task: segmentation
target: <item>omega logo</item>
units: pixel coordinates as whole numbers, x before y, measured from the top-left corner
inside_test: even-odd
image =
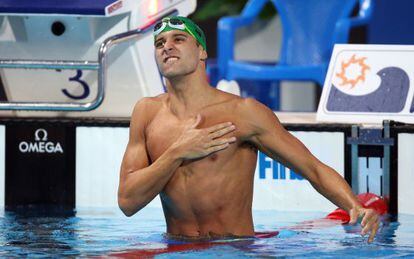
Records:
[[[41,141],[39,140],[46,141],[47,141],[47,131],[44,129],[38,129],[37,131],[36,129],[35,136],[35,141]],[[43,136],[43,138],[40,137],[42,132]]]
[[[62,145],[58,142],[54,143],[55,142],[48,141],[48,134],[46,130],[41,128],[40,128],[35,131],[34,136],[35,142],[28,142],[24,141],[20,142],[19,147],[20,152],[25,153],[63,153]]]

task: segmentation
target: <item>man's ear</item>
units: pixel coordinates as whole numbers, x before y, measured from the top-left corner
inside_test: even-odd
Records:
[[[200,52],[201,50],[200,56],[200,60],[202,61],[206,61],[206,60],[208,56],[206,51],[200,46]]]

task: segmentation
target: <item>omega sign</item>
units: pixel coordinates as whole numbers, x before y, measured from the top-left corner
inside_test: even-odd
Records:
[[[54,143],[55,142],[48,141],[48,134],[46,130],[41,128],[35,131],[34,136],[34,142],[28,142],[24,141],[20,142],[19,147],[20,152],[25,153],[63,153],[62,145],[58,142]]]

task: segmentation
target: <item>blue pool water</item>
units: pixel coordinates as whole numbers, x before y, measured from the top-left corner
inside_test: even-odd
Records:
[[[161,251],[155,258],[167,258],[179,256],[186,258],[200,257],[207,258],[220,256],[226,258],[268,257],[313,258],[354,257],[363,258],[382,257],[386,258],[405,257],[414,257],[414,215],[400,215],[398,221],[383,225],[375,241],[371,244],[366,244],[366,238],[359,236],[360,226],[343,226],[319,221],[303,222],[324,217],[327,213],[300,213],[268,211],[255,211],[254,215],[256,231],[270,231],[279,230],[280,234],[276,237],[234,241],[230,240],[218,241],[208,246],[199,246],[187,247],[188,243],[173,242],[164,236],[165,226],[161,209],[147,208],[135,216],[128,218],[122,215],[118,209],[80,209],[75,216],[52,216],[26,215],[7,212],[0,212],[0,257],[13,257],[20,258],[29,256],[34,257],[88,257],[99,256],[128,257],[132,255],[141,256],[152,251]],[[176,246],[184,248],[175,252],[164,253],[169,246]]]

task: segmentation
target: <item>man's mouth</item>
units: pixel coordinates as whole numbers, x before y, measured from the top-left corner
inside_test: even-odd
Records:
[[[179,59],[178,57],[174,56],[170,56],[163,59],[164,63],[170,63],[175,61]]]

